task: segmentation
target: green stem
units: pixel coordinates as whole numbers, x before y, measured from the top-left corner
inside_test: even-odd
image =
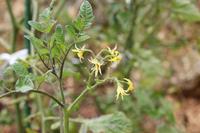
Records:
[[[48,97],[55,101],[59,106],[63,108],[64,106],[58,99],[51,95],[45,92],[37,90],[30,90],[29,92],[25,93],[24,93],[17,91],[12,91],[5,93],[1,95],[0,94],[0,99],[4,97],[10,96],[11,95],[22,94],[33,93],[37,93]]]
[[[65,100],[64,91],[61,79],[59,82],[59,83],[61,95],[62,102],[65,106]]]
[[[69,111],[65,108],[63,108],[64,118],[64,133],[70,133],[69,130],[69,121],[70,115]]]
[[[88,93],[91,88],[90,87],[86,87],[86,89],[84,89],[81,93],[73,102],[68,108],[68,110],[71,114],[71,112],[77,103]]]
[[[133,46],[135,43],[135,36],[136,22],[138,13],[139,3],[138,5],[137,0],[131,0],[130,7],[130,12],[134,12],[133,13],[131,17],[131,25],[130,30],[128,34],[128,36],[126,40],[126,43],[125,48],[131,50]]]
[[[68,48],[65,54],[61,64],[60,70],[60,74],[58,78],[59,82],[59,88],[61,93],[62,103],[64,106],[62,109],[63,113],[63,115],[61,115],[61,129],[60,131],[62,131],[62,129],[64,130],[64,133],[69,133],[69,120],[71,112],[71,109],[70,111],[67,107],[66,109],[66,104],[65,100],[64,91],[62,83],[63,79],[63,73],[65,61],[66,60],[69,53],[71,49],[71,48],[76,44],[72,43],[71,44]],[[64,127],[62,128],[62,125]]]
[[[90,89],[91,88],[87,87],[74,101],[68,108],[63,108],[64,118],[64,133],[70,133],[69,130],[69,122],[70,114],[71,114],[74,107],[85,95]]]
[[[13,32],[12,37],[12,50],[10,51],[15,52],[16,50],[16,43],[19,27],[18,29],[18,25],[16,21],[15,17],[13,13],[12,8],[10,1],[11,0],[6,0],[6,2],[9,14],[11,19]]]
[[[106,81],[105,79],[103,82],[99,82],[92,86],[91,87],[89,80],[87,86],[86,85],[86,89],[84,89],[78,97],[74,100],[72,104],[71,103],[69,107],[68,105],[68,108],[64,108],[63,111],[64,109],[64,133],[70,133],[69,130],[69,126],[70,116],[75,106],[84,98],[86,94],[94,88],[95,88],[99,85]],[[89,79],[91,79],[90,77]]]
[[[24,7],[25,5],[24,18],[24,25],[26,29],[30,30],[31,28],[29,24],[28,23],[29,20],[31,20],[31,0],[25,0]],[[30,42],[27,38],[24,38],[24,43],[25,47],[28,49],[29,55],[31,51]],[[25,34],[26,36],[26,33]]]
[[[59,80],[62,81],[63,73],[65,61],[66,60],[69,53],[72,48],[75,44],[76,43],[72,43],[67,50],[67,52],[65,54],[61,64],[60,70],[60,74],[59,77],[60,75]]]
[[[37,101],[38,102],[39,110],[41,114],[41,121],[42,119],[41,126],[41,131],[42,133],[46,133],[46,129],[45,120],[45,115],[44,108],[42,104],[42,99],[40,95],[36,95]]]
[[[28,30],[32,29],[31,28],[29,24],[28,23],[29,20],[31,20],[31,0],[25,0],[24,3],[24,27]],[[25,101],[24,109],[25,115],[25,117],[29,117],[31,114],[31,110],[28,104],[28,101]],[[31,50],[30,41],[24,37],[24,43],[25,47],[28,51],[29,55],[31,52]],[[31,126],[31,123],[30,122],[26,122],[26,123],[25,127],[28,128],[32,127]],[[29,72],[32,72],[31,68],[30,67]],[[25,35],[28,33],[24,33]]]
[[[77,104],[78,103],[82,100],[87,93],[95,88],[100,85],[104,83],[109,80],[114,81],[117,79],[113,78],[106,78],[106,79],[98,81],[99,82],[95,82],[97,83],[92,86],[91,86],[89,81],[87,85],[86,84],[86,89],[84,89],[81,93],[72,103],[71,105],[70,103],[70,105],[67,109],[70,114],[72,112],[74,108]],[[90,77],[92,76],[90,76],[89,79],[92,79]]]
[[[25,133],[23,126],[22,118],[22,114],[20,109],[20,105],[18,101],[16,104],[15,102],[16,116],[16,121],[18,126],[17,127],[18,133]],[[14,94],[14,98],[17,98],[16,94],[15,96]]]
[[[57,77],[59,81],[59,87],[61,95],[62,103],[64,106],[62,109],[63,113],[64,114],[60,116],[61,118],[61,126],[63,126],[60,131],[62,131],[62,129],[64,129],[64,133],[69,133],[69,120],[70,114],[66,108],[65,105],[66,104],[65,100],[64,91],[62,83],[63,77],[63,73],[65,61],[71,49],[74,45],[74,43],[72,43],[67,50],[62,61],[60,69],[60,73],[59,77]],[[63,118],[64,116],[64,120]]]
[[[65,133],[69,133],[69,119],[70,115],[68,111],[65,106],[65,102],[66,104],[65,100],[64,91],[62,83],[62,77],[60,77],[59,84],[61,95],[62,102],[64,106],[62,109],[63,115],[61,115],[61,125],[63,128],[63,132]]]
[[[13,35],[12,40],[12,52],[16,51],[16,44],[18,32],[18,29],[15,28],[13,31],[13,33],[12,37]]]

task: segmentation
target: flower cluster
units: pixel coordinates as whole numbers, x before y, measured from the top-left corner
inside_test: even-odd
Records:
[[[92,53],[93,57],[92,58],[88,60],[91,64],[92,65],[91,69],[92,73],[93,71],[96,78],[98,75],[98,74],[102,75],[102,72],[101,67],[107,63],[107,62],[111,62],[111,63],[115,62],[119,62],[121,59],[121,57],[119,51],[115,50],[118,48],[116,46],[114,49],[110,49],[109,47],[100,51],[96,56],[95,56],[91,50],[85,48],[85,44],[83,47],[79,48],[75,45],[75,49],[72,49],[72,53],[73,51],[77,56],[79,59],[81,63],[84,58],[84,54],[87,52],[88,52]]]
[[[81,63],[85,57],[85,53],[88,52],[92,53],[92,57],[89,59],[88,60],[91,65],[91,72],[95,75],[93,76],[98,77],[99,74],[102,75],[102,66],[107,64],[110,63],[119,62],[122,58],[119,51],[117,51],[117,47],[116,46],[112,49],[108,47],[109,48],[103,49],[99,52],[99,53],[95,55],[91,50],[85,48],[85,46],[78,48],[75,44],[75,49],[72,50],[72,52],[74,52],[76,54],[80,61]],[[120,99],[118,98],[121,97],[123,101],[123,98],[124,96],[129,95],[130,92],[134,91],[135,88],[132,81],[129,79],[125,78],[121,81],[117,79],[116,81],[117,85],[117,90],[116,99]],[[123,83],[126,84],[127,88],[128,89],[124,89]]]

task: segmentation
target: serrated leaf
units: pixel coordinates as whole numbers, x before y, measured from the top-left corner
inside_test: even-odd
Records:
[[[74,20],[74,27],[79,31],[83,31],[86,26],[84,20],[84,18],[78,18],[78,20],[77,18],[75,22]]]
[[[29,76],[24,77],[20,78],[19,78],[16,83],[15,85],[16,91],[20,92],[25,93],[33,89],[34,89],[34,85],[32,81]]]
[[[90,27],[90,25],[91,25],[94,18],[92,7],[90,3],[86,0],[84,0],[80,7],[79,14],[77,20],[78,21],[76,25],[79,25],[77,26],[81,29],[84,29]]]
[[[31,43],[40,55],[45,55],[49,53],[49,50],[45,48],[44,44],[42,40],[33,36],[25,36],[26,38],[30,40]]]
[[[16,63],[12,65],[12,68],[15,72],[17,76],[22,77],[26,77],[24,76],[28,75],[28,70],[27,69],[23,64],[19,63]]]
[[[25,36],[26,38],[30,40],[31,44],[37,49],[44,46],[44,44],[42,40],[33,36],[27,36],[29,35]]]
[[[72,38],[74,38],[76,36],[76,32],[73,26],[69,25],[67,25],[66,28],[67,34]]]
[[[47,21],[40,21],[42,22],[30,21],[28,22],[30,26],[38,31],[46,33],[49,33],[56,22],[57,21],[51,20]]]
[[[173,3],[173,11],[176,16],[181,19],[184,20],[192,22],[200,21],[200,13],[197,7],[189,0],[174,0]]]
[[[83,122],[88,128],[88,129],[94,133],[131,133],[132,129],[131,127],[131,123],[130,121],[123,113],[119,112],[113,114],[101,116],[101,117],[88,120],[84,120]]]
[[[54,46],[51,51],[52,57],[53,58],[58,58],[62,55],[59,54],[62,53],[62,52],[59,46]]]
[[[28,22],[31,27],[41,32],[48,33],[49,33],[56,22],[57,21],[53,20],[51,16],[52,16],[52,10],[51,12],[50,8],[46,8],[46,9],[42,11],[42,12],[39,16],[39,20],[37,21],[30,21]]]
[[[82,35],[79,37],[78,38],[76,41],[76,43],[80,43],[85,41],[89,39],[91,37],[87,35]]]
[[[56,27],[54,35],[53,35],[57,44],[64,44],[65,42],[64,36],[64,32],[62,27],[63,26],[59,24],[57,25],[56,26]]]
[[[52,58],[59,59],[59,61],[62,57],[62,53],[61,55],[62,52],[63,54],[67,47],[65,46],[67,45],[55,44],[54,44],[53,49],[52,47],[51,52]]]

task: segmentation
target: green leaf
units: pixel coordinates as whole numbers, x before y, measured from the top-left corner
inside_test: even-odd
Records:
[[[8,88],[9,89],[13,88],[13,83],[15,83],[16,79],[15,73],[12,67],[13,66],[9,66],[3,70],[2,78],[3,80],[3,88]]]
[[[53,58],[61,58],[61,54],[62,52],[60,47],[58,46],[54,46],[51,51],[52,57]]]
[[[132,130],[130,121],[123,113],[119,112],[113,114],[101,116],[101,117],[88,120],[83,120],[83,125],[84,123],[86,127],[83,128],[89,127],[87,128],[92,131],[94,133],[131,133]]]
[[[24,76],[28,75],[28,70],[27,69],[23,64],[19,63],[16,63],[12,65],[12,67],[15,72],[17,76],[22,77],[26,77]]]
[[[67,46],[64,44],[66,44],[65,42],[65,38],[63,29],[61,25],[59,23],[56,27],[56,29],[50,41],[51,51],[52,57],[55,58],[60,59],[61,57],[61,53],[62,53],[66,50]]]
[[[41,54],[39,55],[44,55],[49,54],[49,50],[44,48],[40,49],[38,49],[38,52]]]
[[[200,13],[197,7],[189,0],[174,0],[173,3],[173,11],[176,16],[177,17],[183,20],[189,21],[192,22],[200,21]]]
[[[79,29],[84,29],[90,27],[90,25],[91,25],[94,18],[92,7],[90,3],[86,0],[84,0],[80,7],[78,18],[77,17],[76,24],[75,23],[76,27],[80,27],[77,29],[81,28]]]
[[[14,72],[13,68],[10,66],[9,66],[3,70],[3,75],[2,73],[3,80],[7,80],[7,81],[11,79],[13,79],[12,81],[14,81]]]
[[[30,26],[38,31],[46,33],[49,33],[56,22],[57,21],[51,20],[47,21],[40,21],[42,22],[30,21],[28,22]]]
[[[39,16],[39,21],[49,21],[51,19],[52,11],[51,12],[50,8],[47,8],[43,10]]]
[[[16,91],[20,92],[25,93],[33,89],[34,89],[34,85],[32,81],[29,76],[25,76],[27,77],[20,78],[18,79],[15,85],[16,89]]]
[[[38,22],[36,21],[30,21],[28,22],[31,27],[41,32],[48,33],[49,33],[56,22],[56,21],[51,18],[52,14],[52,10],[51,12],[50,8],[46,8],[39,16],[39,20]]]
[[[82,18],[78,18],[78,20],[77,18],[75,22],[74,20],[74,27],[79,31],[83,31],[84,30],[86,26],[85,25],[84,19]]]
[[[76,41],[76,43],[80,43],[85,41],[89,39],[91,37],[87,35],[82,35],[79,37],[78,38]]]
[[[76,32],[73,26],[69,25],[66,25],[66,30],[68,35],[72,38],[74,38],[76,36]]]
[[[25,37],[30,40],[31,44],[37,49],[43,47],[44,45],[43,41],[40,39],[33,36],[26,35]]]
[[[62,26],[63,25],[58,24],[57,26],[56,24],[56,29],[54,35],[53,35],[57,44],[65,44],[64,32]]]
[[[49,51],[46,47],[45,49],[45,46],[42,40],[33,36],[27,36],[29,35],[25,36],[26,38],[30,40],[31,43],[38,52],[40,55],[45,55],[49,53]]]

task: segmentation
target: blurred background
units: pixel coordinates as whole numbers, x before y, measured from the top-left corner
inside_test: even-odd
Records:
[[[200,49],[199,45],[200,41],[200,0],[171,0],[167,1],[161,0],[89,0],[93,7],[95,19],[91,28],[86,31],[92,38],[86,43],[92,50],[97,51],[108,46],[113,47],[117,45],[118,50],[123,54],[123,59],[120,63],[113,67],[113,75],[120,77],[128,77],[134,81],[136,91],[122,101],[115,101],[115,92],[112,85],[108,84],[99,87],[98,91],[91,95],[80,105],[80,110],[73,116],[80,116],[86,118],[92,118],[113,112],[117,110],[122,112],[131,120],[132,130],[130,133],[200,133]],[[24,33],[28,29],[24,28],[25,15],[25,0],[0,0],[0,57],[6,53],[9,55],[26,47],[24,40]],[[21,101],[19,107],[22,111],[26,100],[27,101],[31,112],[35,112],[35,104],[31,95],[14,99],[11,97],[4,98],[0,100],[0,133],[16,133],[16,127],[14,103]],[[70,23],[76,18],[82,0],[57,0],[54,12],[54,17],[63,25]],[[75,96],[80,93],[84,78],[84,74],[76,72],[81,64],[75,64],[70,66],[66,66],[67,72],[65,79],[65,85],[68,90],[66,90],[70,95]],[[37,19],[40,12],[49,5],[50,0],[31,0],[32,19]],[[31,129],[30,133],[41,132],[38,123],[40,123],[39,119],[32,117],[27,121],[31,120]],[[55,111],[48,99],[44,99],[44,109],[47,114],[54,114]],[[0,59],[0,78],[4,80],[9,80],[3,78],[3,71],[8,64],[9,59]],[[41,87],[46,91],[53,93],[51,83],[46,83]],[[72,125],[73,132],[77,133],[79,126]],[[57,132],[55,126],[49,126],[54,129],[52,132]],[[6,91],[1,89],[1,94]],[[15,22],[11,21],[14,17]],[[52,121],[49,125],[53,124]]]

